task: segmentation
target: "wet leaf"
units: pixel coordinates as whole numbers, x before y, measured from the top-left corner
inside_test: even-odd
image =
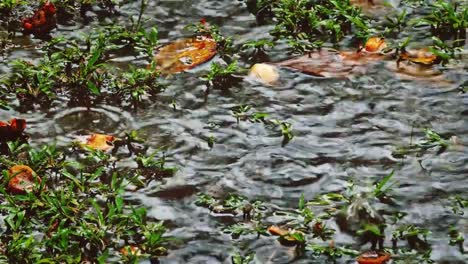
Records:
[[[345,51],[339,52],[331,50],[321,50],[321,51],[310,53],[309,54],[286,60],[275,64],[276,65],[293,69],[310,75],[328,78],[345,78],[365,74],[370,63],[381,60],[385,57],[379,53],[358,52],[352,51]]]
[[[269,232],[274,235],[280,236],[284,236],[288,234],[288,230],[284,229],[281,228],[275,225],[268,227],[268,232]]]
[[[183,72],[183,71],[191,69],[206,62],[215,56],[217,52],[216,50],[217,46],[216,42],[212,38],[206,37],[199,37],[195,38],[189,38],[176,41],[159,49],[155,57],[154,58],[156,62],[156,69],[166,74]]]
[[[81,145],[88,147],[95,150],[107,151],[113,148],[113,144],[112,143],[117,139],[113,136],[101,134],[93,134],[88,136],[85,138],[85,142]]]
[[[405,60],[420,64],[426,65],[430,65],[435,64],[439,62],[439,57],[433,53],[429,51],[430,50],[426,48],[424,49],[409,51],[402,52],[400,55],[400,60]]]
[[[359,264],[383,264],[390,260],[391,257],[388,253],[382,252],[369,251],[363,253],[359,256],[356,259]]]
[[[387,45],[384,38],[376,37],[372,37],[368,39],[365,45],[365,51],[370,52],[379,52],[386,48],[387,46]]]
[[[36,185],[41,183],[41,180],[31,168],[25,165],[17,165],[10,168],[8,172],[10,178],[7,189],[10,192],[14,194],[23,194],[31,192]]]

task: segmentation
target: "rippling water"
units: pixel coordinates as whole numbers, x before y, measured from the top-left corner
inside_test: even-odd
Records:
[[[433,232],[429,239],[433,247],[433,258],[440,263],[466,263],[468,257],[459,253],[455,247],[448,246],[447,227],[456,224],[464,234],[468,234],[468,220],[460,216],[454,216],[447,204],[447,197],[456,194],[466,194],[468,182],[468,95],[459,93],[457,87],[468,80],[466,72],[467,65],[462,63],[458,68],[445,70],[449,78],[454,80],[453,84],[440,86],[429,82],[398,79],[382,64],[373,68],[369,74],[349,80],[320,79],[283,69],[281,73],[281,83],[273,88],[246,80],[228,91],[212,90],[205,96],[206,84],[197,77],[208,68],[208,64],[169,79],[169,87],[152,106],[133,112],[102,104],[93,108],[64,108],[58,105],[49,110],[40,110],[23,113],[0,111],[0,120],[6,120],[13,116],[27,119],[32,144],[56,142],[60,145],[70,142],[77,133],[84,130],[118,135],[125,131],[137,130],[155,147],[164,145],[169,147],[169,162],[179,168],[175,176],[153,184],[135,193],[128,193],[128,199],[145,204],[150,216],[167,221],[170,228],[169,235],[176,237],[178,241],[168,256],[161,259],[162,263],[229,263],[231,253],[238,247],[245,251],[254,250],[260,263],[324,263],[324,259],[311,260],[308,256],[295,258],[291,248],[282,247],[271,237],[257,239],[254,235],[235,240],[220,230],[234,219],[212,216],[207,209],[195,206],[196,193],[200,191],[218,195],[235,192],[251,199],[261,199],[281,208],[295,207],[302,192],[308,200],[321,193],[344,190],[347,180],[353,176],[361,186],[370,185],[394,169],[399,186],[393,191],[397,201],[396,208],[410,213],[403,221],[425,227]],[[146,26],[158,26],[162,44],[186,35],[185,26],[202,18],[220,26],[223,34],[234,37],[236,43],[259,38],[268,38],[270,26],[258,26],[254,16],[250,15],[241,1],[225,0],[172,1],[151,1],[146,14]],[[458,137],[461,143],[439,155],[429,152],[419,157],[410,155],[403,160],[391,156],[396,147],[424,137],[423,130],[427,126],[444,135]],[[240,104],[252,104],[256,110],[293,124],[295,137],[286,147],[281,146],[281,134],[260,124],[242,122],[238,124],[231,114],[231,108]],[[138,12],[140,1],[130,1],[119,9],[120,15],[107,18],[97,17],[96,13],[89,13],[93,20],[88,24],[60,25],[53,35],[80,38],[81,34],[113,21],[122,24],[128,23],[128,18]],[[5,61],[0,64],[0,72],[8,72],[8,61],[19,58],[37,58],[41,56],[39,48],[44,42],[19,35],[15,40],[19,45],[6,55]],[[269,53],[274,62],[288,56],[281,45]],[[353,244],[352,238],[342,232],[335,236],[336,243]],[[117,65],[138,63],[134,57],[124,56],[115,60]],[[217,139],[211,150],[206,141],[211,134]],[[175,112],[170,105],[172,98],[176,98],[178,108]]]

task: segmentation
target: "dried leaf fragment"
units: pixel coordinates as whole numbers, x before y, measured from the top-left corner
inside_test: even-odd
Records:
[[[195,38],[190,38],[178,40],[159,49],[154,58],[156,62],[156,69],[165,74],[176,73],[191,69],[206,62],[215,56],[217,52],[217,44],[211,37],[200,36]]]
[[[23,194],[31,192],[36,185],[41,183],[41,179],[29,166],[23,165],[16,165],[11,167],[8,172],[10,179],[8,183],[7,190],[14,194]]]

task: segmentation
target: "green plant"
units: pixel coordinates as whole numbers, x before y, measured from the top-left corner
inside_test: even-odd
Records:
[[[239,253],[235,253],[231,258],[232,264],[248,264],[252,263],[253,260],[254,262],[255,254],[256,253],[249,253],[249,254],[244,256]]]
[[[432,4],[432,13],[422,18],[419,18],[414,21],[415,24],[425,24],[430,25],[433,35],[442,39],[465,40],[466,38],[466,29],[468,26],[468,10],[467,6],[453,1],[448,1],[438,0]]]
[[[326,42],[338,43],[347,33],[352,33],[360,39],[366,39],[369,34],[369,28],[367,19],[361,14],[359,9],[352,5],[349,1],[321,0],[289,0],[267,1],[260,0],[255,3],[250,3],[251,11],[258,13],[261,10],[271,10],[272,15],[276,24],[274,29],[271,33],[275,38],[287,40],[293,51],[303,53],[320,47]]]
[[[235,74],[239,73],[240,69],[237,64],[237,60],[232,62],[224,67],[222,65],[215,62],[211,64],[211,69],[209,73],[205,75],[202,79],[208,82],[212,86],[217,88],[226,89],[238,83],[242,79]]]

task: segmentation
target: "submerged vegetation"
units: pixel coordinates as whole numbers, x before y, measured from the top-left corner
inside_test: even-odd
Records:
[[[466,79],[456,80],[466,69],[466,35],[468,24],[468,7],[461,1],[402,1],[400,8],[379,1],[331,0],[244,0],[239,6],[255,16],[257,25],[270,30],[258,38],[240,41],[209,19],[197,18],[186,25],[177,40],[161,40],[172,36],[145,16],[152,1],[28,1],[0,0],[0,55],[5,61],[0,82],[0,115],[26,115],[35,122],[39,115],[49,116],[51,108],[79,108],[88,113],[101,106],[115,107],[117,112],[131,111],[136,119],[147,114],[144,109],[150,107],[159,118],[156,142],[149,131],[142,140],[139,133],[119,124],[116,134],[106,135],[98,119],[92,131],[66,133],[72,139],[60,144],[43,144],[36,134],[28,134],[29,120],[14,118],[0,122],[0,260],[10,263],[138,263],[142,261],[156,263],[174,249],[186,246],[195,237],[216,236],[234,247],[228,258],[234,264],[261,263],[252,241],[278,249],[270,253],[268,264],[287,247],[292,259],[309,259],[315,263],[335,263],[354,259],[359,263],[434,263],[439,260],[433,252],[437,243],[456,248],[460,255],[456,259],[466,259],[465,243],[467,198],[465,193],[446,193],[446,178],[436,184],[428,181],[432,165],[450,172],[458,160],[466,160],[466,147],[450,129],[457,125],[436,125],[437,120],[418,123],[401,119],[397,125],[411,123],[411,135],[397,143],[368,142],[367,133],[394,133],[386,117],[393,115],[394,105],[382,110],[375,106],[381,100],[388,104],[406,98],[394,98],[392,93],[367,95],[369,86],[376,88],[382,80],[377,78],[364,86],[359,82],[377,73],[403,84],[397,89],[407,89],[407,83],[442,84],[449,86],[444,99],[466,93]],[[174,164],[192,167],[202,150],[201,158],[217,165],[216,169],[194,166],[196,176],[218,172],[226,178],[221,190],[212,190],[198,179],[190,183],[200,185],[176,194],[163,194],[179,203],[182,197],[199,210],[201,219],[215,223],[215,229],[206,234],[205,225],[183,235],[180,229],[169,235],[165,231],[180,228],[178,219],[162,221],[148,213],[147,204],[131,196],[138,193],[153,198],[146,188],[157,186],[156,197],[163,192],[178,192],[161,183],[179,174]],[[423,220],[416,220],[405,196],[415,183],[433,184],[429,193],[411,198],[423,203],[437,199],[447,211],[442,217],[451,218],[434,229]],[[382,159],[363,160],[351,149],[331,156],[327,149],[346,143],[349,149],[364,143],[363,155],[374,155],[376,148],[387,152]],[[103,25],[77,37],[58,27],[87,22],[109,16]],[[292,95],[284,88],[289,80],[282,79],[278,69],[288,69],[314,76],[293,83],[299,94]],[[191,105],[199,105],[215,120],[204,127],[198,120],[181,120],[163,114],[204,116]],[[13,54],[20,46],[18,36],[31,40],[38,55],[30,58]],[[260,172],[263,165],[269,173],[284,163],[290,166],[279,182]],[[410,174],[420,168],[426,178],[402,178],[402,168],[412,161],[417,161]],[[330,163],[343,168],[346,178],[322,187],[323,175],[341,174]],[[317,124],[334,114],[331,108],[339,109],[338,116],[358,112],[349,123],[340,117],[320,128]],[[330,143],[329,138],[367,131],[351,142]],[[327,86],[326,81],[336,81],[329,94],[314,90],[311,80]],[[119,8],[128,4],[138,5],[138,13],[124,16]],[[274,198],[262,196],[249,187],[260,182]],[[252,174],[237,180],[244,181],[238,189],[229,176],[237,177],[237,170]],[[165,144],[181,147],[172,155],[176,162],[167,160]],[[198,90],[170,91],[171,83],[184,86],[197,86]],[[254,93],[273,93],[266,104],[258,101]],[[372,98],[367,103],[348,109],[348,101],[356,102],[365,97]],[[320,98],[319,106],[303,107],[312,95]],[[356,89],[344,99],[343,82]],[[265,127],[275,137],[276,145],[269,138],[262,140]],[[442,166],[431,162],[434,157],[451,160]],[[316,140],[318,149],[301,150],[310,142]],[[409,100],[401,111],[417,111]],[[249,91],[243,87],[251,82],[260,88]],[[263,146],[279,148],[278,152],[264,152]],[[247,150],[254,151],[259,164],[251,160]],[[122,56],[132,57],[131,63],[118,61]],[[295,197],[284,197],[283,190],[291,190]],[[328,132],[327,126],[339,126],[341,130]],[[308,125],[320,132],[309,136]],[[463,154],[462,158],[449,156],[457,151]],[[186,104],[180,104],[177,96],[184,97]],[[142,130],[154,124],[137,125]],[[297,180],[296,170],[305,175]],[[223,162],[210,160],[211,154]],[[248,165],[230,170],[244,162]],[[218,107],[212,110],[214,98]],[[292,53],[300,56],[287,59]],[[433,237],[442,232],[445,237]]]

